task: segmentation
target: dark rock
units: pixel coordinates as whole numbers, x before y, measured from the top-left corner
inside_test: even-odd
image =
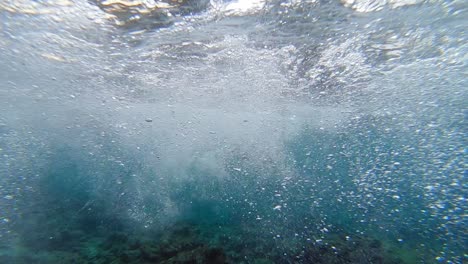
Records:
[[[162,259],[160,255],[160,253],[157,248],[147,245],[142,245],[140,248],[141,255],[143,259],[148,261],[152,261],[156,262],[161,260]]]
[[[382,246],[382,242],[376,239],[373,239],[371,242],[370,240],[369,247],[374,248],[380,248]]]
[[[211,248],[207,250],[206,249],[205,256],[206,263],[213,264],[222,264],[226,263],[226,256],[223,250],[219,248]]]

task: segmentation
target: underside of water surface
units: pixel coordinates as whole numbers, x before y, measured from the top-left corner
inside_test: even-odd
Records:
[[[456,0],[164,0],[0,0],[0,263],[383,263],[468,263],[467,149],[467,50],[468,2]]]

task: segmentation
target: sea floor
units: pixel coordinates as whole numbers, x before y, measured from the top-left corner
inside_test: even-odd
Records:
[[[305,243],[273,236],[261,236],[250,226],[227,226],[180,221],[159,230],[150,229],[136,230],[115,229],[105,225],[98,226],[91,231],[87,230],[68,227],[57,228],[52,236],[47,238],[40,234],[32,233],[28,236],[24,234],[11,243],[0,248],[0,263],[214,263],[366,263],[416,263],[412,252],[384,241],[367,236],[356,236],[352,238],[338,232],[327,235],[326,239],[319,241],[309,241]]]

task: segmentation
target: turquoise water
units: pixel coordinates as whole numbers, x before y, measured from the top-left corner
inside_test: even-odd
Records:
[[[466,102],[466,3],[462,1],[261,1],[72,1],[0,1],[0,263],[467,263]]]

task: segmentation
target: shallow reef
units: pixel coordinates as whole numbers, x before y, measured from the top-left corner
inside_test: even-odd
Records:
[[[4,245],[0,249],[0,263],[167,263],[210,263],[214,264],[231,263],[365,263],[411,263],[411,259],[400,251],[396,251],[384,241],[364,236],[350,238],[340,233],[329,234],[325,240],[319,242],[299,243],[289,240],[281,240],[275,237],[261,236],[248,226],[225,226],[183,221],[170,225],[163,229],[155,230],[148,229],[138,230],[115,229],[105,225],[101,225],[91,229],[84,229],[66,225],[56,228],[55,234],[46,238],[37,232],[18,237],[15,243]]]

